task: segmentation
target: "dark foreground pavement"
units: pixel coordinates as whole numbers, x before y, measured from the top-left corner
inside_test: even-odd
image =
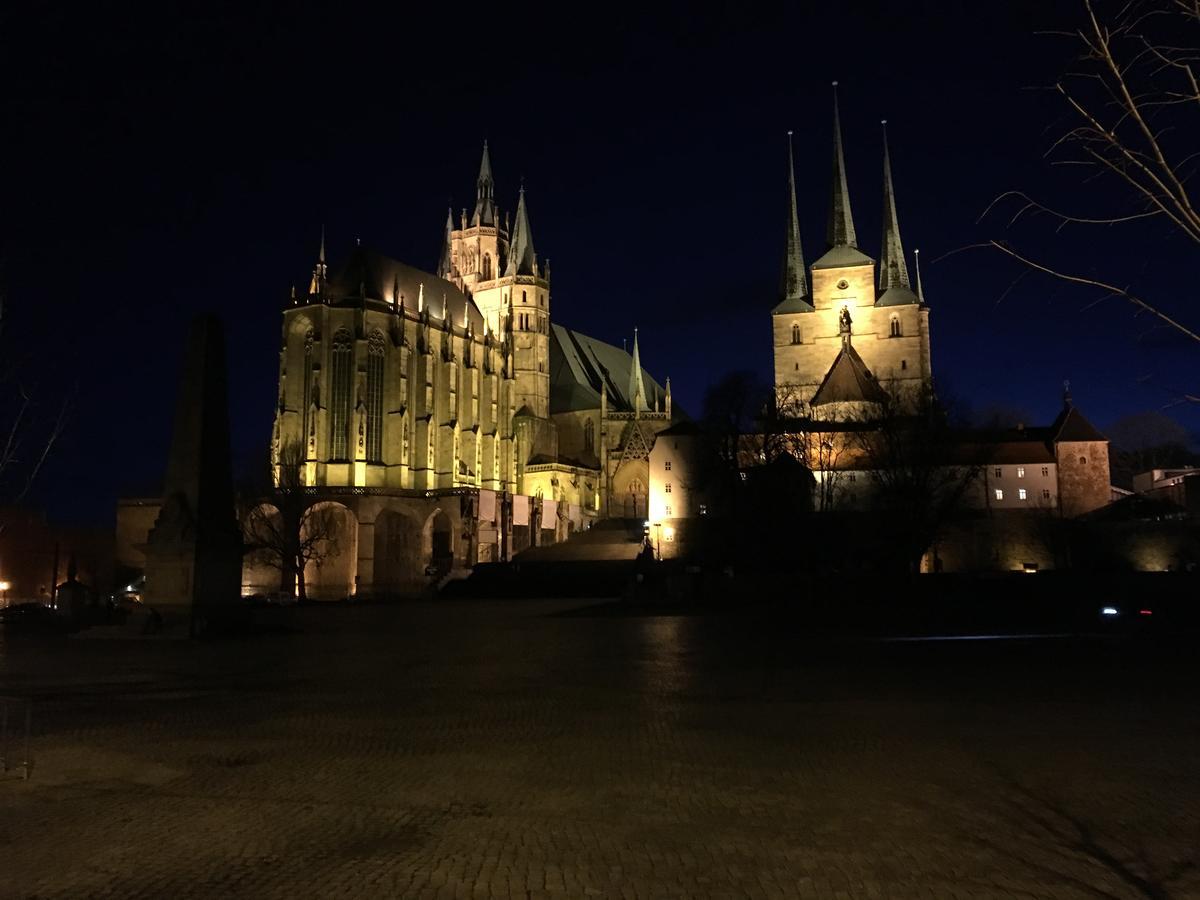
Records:
[[[0,693],[34,698],[34,768],[29,781],[10,771],[0,782],[0,896],[7,897],[704,897],[978,897],[1181,898],[1200,896],[1200,721],[1195,656],[1188,641],[1150,643],[1117,637],[915,642],[819,638],[764,614],[674,617],[555,614],[583,604],[546,601],[338,608],[287,613],[304,632],[204,643],[0,638]]]

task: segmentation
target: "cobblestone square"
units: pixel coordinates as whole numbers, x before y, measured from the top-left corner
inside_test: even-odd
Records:
[[[693,616],[588,615],[580,601],[460,602],[287,611],[296,632],[206,643],[0,637],[0,693],[34,699],[33,771],[28,781],[13,769],[0,780],[0,895],[7,898],[412,897],[1184,898],[1200,896],[1200,728],[1194,663],[1186,646],[1135,647],[1114,639],[906,642],[821,638],[764,614]]]

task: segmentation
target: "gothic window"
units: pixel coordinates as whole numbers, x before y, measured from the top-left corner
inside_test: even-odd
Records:
[[[584,430],[584,445],[585,449],[590,451],[594,450],[594,422],[590,419],[585,423]]]
[[[383,462],[383,394],[385,351],[384,337],[381,332],[375,331],[371,334],[368,344],[367,389],[367,458],[369,462],[378,463]]]
[[[302,396],[300,402],[301,413],[303,422],[303,439],[307,443],[309,436],[310,430],[316,423],[311,421],[312,417],[310,410],[312,403],[312,388],[313,368],[312,364],[313,348],[313,332],[310,327],[304,337],[303,373],[302,377]]]
[[[898,337],[902,335],[901,324],[898,316],[893,315],[890,320],[890,337]]]
[[[492,263],[490,255],[491,254],[485,253],[483,257],[482,270],[482,276],[483,280],[490,280],[492,276]]]
[[[341,329],[333,336],[332,347],[332,382],[330,402],[331,422],[331,459],[341,461],[348,459],[348,443],[351,412],[351,384],[354,366],[353,359],[354,345],[351,333],[345,329]]]
[[[800,326],[797,324],[792,326],[792,344],[801,344],[801,331]]]

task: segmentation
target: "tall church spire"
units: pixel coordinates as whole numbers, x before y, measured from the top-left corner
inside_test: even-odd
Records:
[[[322,293],[326,284],[327,274],[325,239],[325,229],[322,225],[318,259],[313,271],[312,278],[310,282],[309,295],[314,296]]]
[[[637,329],[635,327],[628,394],[630,402],[635,412],[646,411],[648,407],[640,360]]]
[[[523,184],[520,189],[519,198],[504,276],[522,275],[536,275],[536,258],[526,205]]]
[[[834,141],[830,216],[827,231],[827,243],[829,247],[847,246],[857,249],[857,239],[851,211],[845,162],[844,157],[837,94],[837,81],[832,83],[834,88]]]
[[[482,159],[477,184],[477,203],[470,224],[474,226],[484,225],[489,226],[496,226],[496,212],[494,200],[494,184],[487,142],[484,140]]]
[[[879,290],[881,294],[891,288],[898,287],[911,288],[898,222],[886,127],[886,120],[883,120],[883,183],[884,191],[882,220],[883,228],[879,269]]]
[[[923,306],[924,300],[921,278],[919,257],[920,251],[918,247],[914,252],[915,268],[915,292],[918,300]]]
[[[808,286],[799,226],[792,142],[792,132],[788,131],[788,189],[789,211],[780,297],[781,301],[801,301],[809,295]]]
[[[444,279],[449,279],[453,276],[452,255],[453,212],[448,206],[448,213],[445,225],[443,241],[437,272],[438,276]]]

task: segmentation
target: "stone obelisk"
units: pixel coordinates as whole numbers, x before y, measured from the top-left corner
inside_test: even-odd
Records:
[[[235,510],[230,455],[226,359],[222,325],[216,315],[198,315],[191,324],[179,393],[161,511],[147,539],[145,603],[158,613],[166,630],[194,635],[235,618],[240,607],[241,537]]]

